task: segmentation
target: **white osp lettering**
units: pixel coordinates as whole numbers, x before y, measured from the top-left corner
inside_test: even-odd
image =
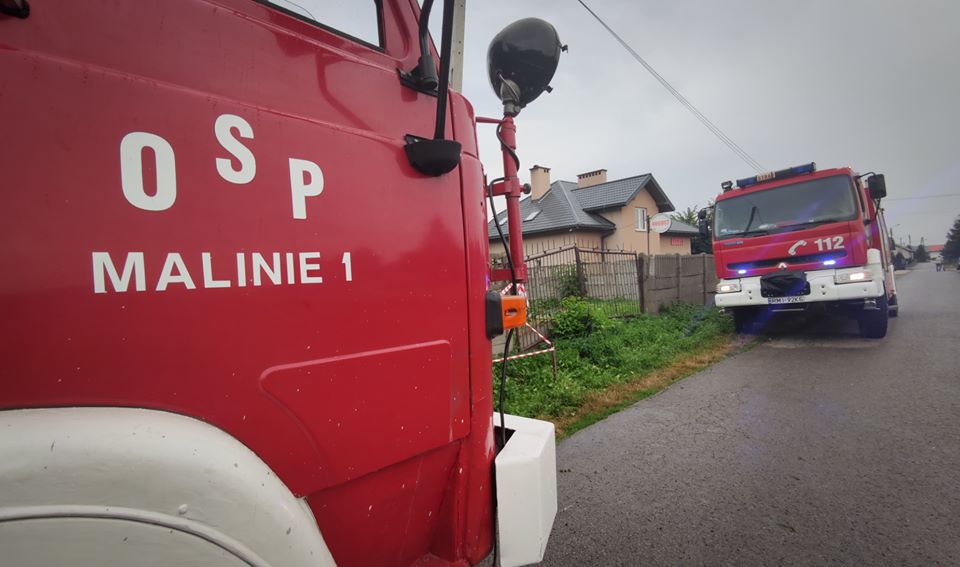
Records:
[[[251,151],[232,135],[234,129],[240,137],[247,139],[254,139],[253,130],[249,123],[241,117],[230,114],[224,114],[217,118],[214,128],[216,137],[221,146],[233,156],[239,164],[239,169],[235,169],[233,160],[226,158],[216,158],[216,167],[219,174],[226,181],[236,184],[246,184],[251,182],[256,174],[256,159]]]
[[[253,253],[251,257],[252,261],[253,281],[254,286],[262,286],[262,275],[264,275],[275,285],[281,284],[281,276],[280,253],[272,253],[272,262],[268,264],[261,253]]]
[[[134,290],[139,291],[146,291],[144,254],[140,252],[129,252],[124,263],[122,274],[119,274],[108,252],[92,252],[94,288],[94,293],[107,293],[105,281],[108,276],[115,292],[127,292],[132,277],[134,281]]]
[[[176,172],[174,151],[170,144],[159,136],[145,132],[131,132],[124,136],[120,145],[120,163],[122,191],[126,199],[135,207],[148,211],[161,211],[169,209],[176,201]],[[147,194],[144,181],[143,152],[147,148],[153,152],[156,166],[155,170],[156,192],[151,195]]]
[[[230,280],[216,280],[213,275],[212,260],[212,255],[208,251],[201,254],[202,260],[203,282],[203,288],[226,288],[231,286]]]
[[[173,284],[181,284],[185,290],[204,289],[220,289],[236,287],[274,285],[323,284],[321,253],[317,251],[262,253],[258,252],[214,253],[204,251],[186,257],[177,251],[166,254],[153,289],[158,292],[168,292]],[[148,257],[142,252],[128,252],[121,268],[109,252],[92,252],[93,283],[94,293],[126,292],[132,289],[138,292],[147,291]],[[352,281],[350,252],[343,252],[343,259],[346,270],[346,281]],[[160,259],[155,257],[150,274],[152,283]],[[202,273],[202,279],[195,282],[193,275]]]
[[[319,265],[315,263],[310,263],[310,260],[319,259],[321,255],[317,252],[301,252],[299,255],[300,282],[304,284],[322,283],[323,280],[322,276],[311,276],[310,272],[319,269]]]
[[[182,258],[179,253],[169,253],[163,266],[156,288],[157,291],[165,291],[170,284],[177,283],[183,284],[186,288],[192,290],[196,287]]]
[[[293,219],[307,219],[306,198],[320,195],[324,188],[324,177],[322,171],[318,165],[312,162],[305,160],[290,158],[289,162]]]

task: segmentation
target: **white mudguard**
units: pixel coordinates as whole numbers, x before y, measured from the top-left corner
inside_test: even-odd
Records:
[[[198,420],[167,412],[122,408],[61,408],[0,411],[0,563],[6,567],[48,566],[103,567],[151,566],[206,567],[281,567],[334,566],[334,562],[306,503],[296,498],[263,461],[241,443],[223,431]]]
[[[505,567],[512,567],[537,563],[542,560],[557,511],[556,459],[555,454],[555,429],[553,423],[510,415],[505,415],[505,426],[514,432],[495,459],[496,472],[497,506],[501,564]]]

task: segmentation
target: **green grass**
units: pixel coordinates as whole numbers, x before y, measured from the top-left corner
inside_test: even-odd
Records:
[[[607,317],[636,316],[641,314],[639,301],[632,299],[606,299],[582,298],[583,302],[597,308]],[[531,317],[540,319],[552,317],[563,311],[560,299],[542,299],[531,301],[529,312]]]
[[[630,320],[610,320],[587,301],[567,302],[555,323],[555,329],[562,331],[556,340],[558,367],[556,379],[553,374],[551,356],[545,355],[511,361],[507,368],[506,411],[513,414],[550,420],[567,419],[577,414],[586,400],[609,388],[630,382],[659,369],[663,369],[716,343],[732,334],[732,321],[716,310],[681,304],[675,305],[656,316],[640,314]],[[626,400],[579,418],[575,425],[578,429],[597,421],[638,400],[653,394],[657,390],[629,392]],[[499,392],[500,364],[494,366],[495,393]]]

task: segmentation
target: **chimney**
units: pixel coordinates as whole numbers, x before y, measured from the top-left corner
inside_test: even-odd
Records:
[[[607,182],[607,169],[600,169],[594,171],[578,174],[578,188],[583,188]]]
[[[537,200],[541,198],[548,190],[550,186],[550,169],[539,165],[535,165],[530,169],[531,187],[532,188],[531,195],[532,199]]]

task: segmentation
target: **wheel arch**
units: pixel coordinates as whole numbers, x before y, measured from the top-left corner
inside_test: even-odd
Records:
[[[0,501],[0,546],[10,558],[29,558],[31,553],[59,557],[56,546],[78,541],[61,532],[77,529],[102,540],[92,545],[113,560],[90,556],[91,565],[117,564],[150,554],[150,564],[163,564],[167,554],[179,560],[186,546],[223,559],[211,565],[293,566],[335,565],[307,503],[297,498],[261,459],[231,435],[207,423],[179,414],[146,409],[101,407],[28,409],[0,411]],[[75,550],[63,549],[63,556],[79,559],[70,563],[85,566],[84,558],[71,555]],[[163,537],[175,538],[179,545],[163,545]]]

